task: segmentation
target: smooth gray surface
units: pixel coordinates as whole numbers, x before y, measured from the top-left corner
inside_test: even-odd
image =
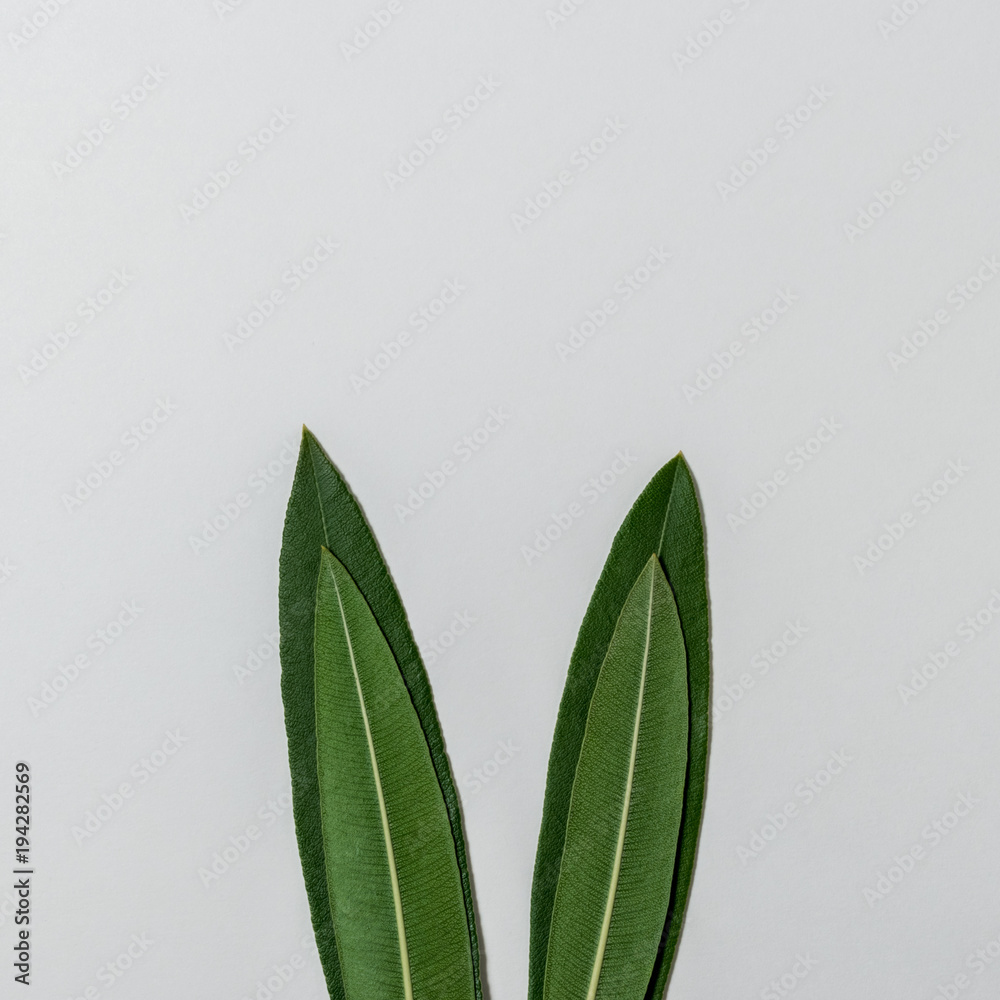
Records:
[[[158,5],[49,0],[7,5],[0,17],[0,329],[3,476],[0,480],[0,761],[30,760],[34,770],[35,994],[55,998],[256,997],[276,966],[294,974],[274,996],[319,1000],[322,994],[293,834],[276,656],[251,658],[277,628],[277,550],[300,425],[307,422],[345,473],[375,528],[423,648],[452,628],[428,666],[463,803],[492,1000],[514,1000],[525,993],[530,880],[551,732],[573,640],[617,526],[654,470],[682,448],[698,480],[707,519],[717,712],[700,858],[670,998],[778,996],[767,984],[795,982],[795,997],[869,996],[929,1000],[965,974],[962,998],[997,995],[1000,961],[966,959],[998,939],[997,618],[1000,605],[997,359],[999,221],[997,5],[907,0],[892,32],[893,3],[730,3],[616,5],[590,0],[552,24],[545,3],[439,6],[402,0],[363,52],[346,51],[372,6],[194,0]],[[960,654],[906,702],[899,686],[949,641]],[[261,834],[216,881],[198,875],[252,824]],[[411,515],[396,508],[449,459],[455,469]],[[524,552],[575,501],[583,513],[540,555]],[[122,460],[79,506],[66,497],[115,450]],[[133,793],[89,836],[73,833],[125,782]],[[609,298],[615,310],[576,351],[558,349]],[[81,653],[90,661],[49,705],[30,706]],[[134,935],[153,941],[120,978],[98,968],[126,951]],[[110,646],[97,637],[125,601],[142,609]],[[773,668],[756,655],[785,634],[790,621],[802,635]],[[915,844],[925,851],[883,898],[872,894]],[[11,858],[12,789],[0,803],[0,860]],[[963,793],[975,805],[937,842],[934,829]],[[323,240],[338,246],[295,288],[295,271]],[[277,289],[274,312],[240,339],[238,324]],[[422,143],[436,148],[409,177],[386,177]],[[871,567],[856,562],[894,524],[901,535]],[[752,342],[752,324],[779,296],[784,313]],[[47,5],[57,12],[28,40],[10,37]],[[102,141],[76,165],[68,150],[97,128]],[[118,274],[109,305],[89,319],[87,303]],[[872,201],[879,217],[857,235],[845,230]],[[776,493],[741,525],[759,482]],[[987,279],[968,302],[955,290],[982,269]],[[983,609],[983,626],[967,642],[959,623]],[[151,772],[141,763],[166,742],[174,752]],[[10,954],[12,922],[4,916],[0,945]],[[218,537],[193,544],[219,514]],[[917,333],[941,309],[936,337]],[[892,367],[907,335],[912,359]],[[420,331],[420,308],[442,313]],[[766,825],[791,802],[782,830]],[[461,442],[484,426],[476,452]]]

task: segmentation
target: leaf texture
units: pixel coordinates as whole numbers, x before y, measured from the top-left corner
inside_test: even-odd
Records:
[[[549,937],[543,997],[547,1000],[617,1000],[644,995],[653,970],[666,917],[683,802],[687,749],[688,708],[686,659],[680,624],[670,588],[654,553],[625,601],[594,689],[573,786]]]
[[[660,946],[645,993],[647,1000],[657,1000],[664,992],[680,932],[692,878],[704,798],[708,740],[710,672],[709,617],[702,518],[694,483],[684,458],[679,454],[656,474],[634,504],[618,532],[586,612],[570,662],[551,751],[531,899],[531,927],[528,1000],[542,1000],[553,908],[566,836],[572,788],[581,751],[587,718],[597,679],[625,600],[651,552],[657,553],[676,600],[687,658],[689,708],[687,768],[681,826],[668,905]]]
[[[314,640],[316,595],[322,545],[329,549],[345,567],[367,603],[395,659],[423,731],[446,807],[460,873],[477,1000],[481,1000],[478,942],[459,806],[427,677],[398,594],[373,535],[354,496],[313,435],[305,427],[285,520],[279,568],[279,603],[281,678],[292,786],[295,827],[315,937],[331,1000],[344,1000],[345,994],[333,926],[324,857],[317,766],[314,678]]]
[[[383,997],[404,1000],[474,1000],[474,975],[460,874],[446,808],[416,711],[388,644],[361,593],[341,563],[324,548],[317,586],[315,636],[315,690],[318,776],[327,882],[344,987],[348,1000]]]

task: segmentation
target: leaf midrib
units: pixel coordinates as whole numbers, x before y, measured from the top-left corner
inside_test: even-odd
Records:
[[[657,548],[656,553],[661,559],[663,556],[663,548],[670,511],[677,481],[677,469],[675,468],[671,482],[666,504],[659,542]]]
[[[655,574],[651,574],[649,599],[647,613],[647,628],[629,764],[615,857],[599,942],[587,995],[587,1000],[595,1000],[596,993],[603,963],[620,872],[632,789],[649,654],[651,634],[652,609],[655,580]]]
[[[319,510],[324,535],[325,547],[330,548],[329,530],[327,526],[322,493],[320,488],[315,455],[311,442],[309,451],[310,461],[310,466],[313,476],[313,482],[316,490],[317,506]],[[338,600],[339,598],[339,588],[338,590]]]
[[[393,895],[403,982],[404,1000],[413,1000],[413,995],[405,930],[394,852],[376,755],[363,693],[357,668],[353,647],[336,576],[331,572],[349,654],[363,721],[377,795],[388,861],[390,879]]]

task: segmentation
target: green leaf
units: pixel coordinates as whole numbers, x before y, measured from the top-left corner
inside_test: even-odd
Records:
[[[571,795],[564,845],[551,918],[543,996],[547,1000],[626,1000],[643,997],[651,979],[666,918],[683,804],[687,752],[688,710],[686,656],[679,618],[671,590],[654,552],[629,593],[612,636],[592,696]]]
[[[314,688],[314,636],[316,592],[322,545],[329,549],[347,569],[367,603],[394,656],[420,722],[447,810],[461,878],[469,941],[474,967],[477,1000],[481,1000],[478,942],[458,799],[445,751],[428,680],[399,597],[373,535],[352,493],[313,435],[305,428],[285,520],[279,568],[279,603],[281,684],[288,740],[295,827],[317,945],[331,1000],[345,1000],[326,880],[317,769]]]
[[[315,637],[317,759],[327,880],[344,987],[348,998],[398,997],[402,1000],[473,1000],[475,995],[473,964],[460,874],[446,807],[420,723],[391,650],[367,603],[343,565],[324,548],[317,587]]]
[[[584,618],[570,662],[551,751],[531,899],[531,937],[529,961],[529,1000],[541,1000],[554,898],[565,841],[571,791],[582,744],[587,716],[599,672],[624,601],[651,552],[657,552],[676,599],[686,649],[690,708],[688,758],[683,816],[668,914],[664,924],[661,950],[656,960],[647,995],[650,1000],[662,997],[677,945],[692,878],[703,805],[707,756],[709,712],[709,616],[701,510],[689,468],[680,454],[656,474],[634,504],[616,536]]]

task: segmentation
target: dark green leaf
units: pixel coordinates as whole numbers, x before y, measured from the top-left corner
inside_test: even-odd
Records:
[[[625,599],[651,552],[657,552],[676,599],[686,649],[690,706],[688,762],[683,814],[671,898],[663,935],[663,947],[656,960],[649,987],[649,1000],[662,996],[676,948],[691,883],[704,796],[709,714],[709,621],[702,518],[693,480],[683,456],[676,456],[656,474],[634,504],[618,532],[584,618],[570,662],[551,751],[531,899],[531,937],[529,963],[529,1000],[541,1000],[555,890],[564,846],[572,786],[597,677]]]
[[[627,597],[594,688],[573,784],[550,928],[543,995],[546,1000],[625,1000],[643,997],[651,978],[666,918],[683,803],[687,751],[688,709],[686,655],[675,602],[656,555],[652,555]]]
[[[321,546],[328,548],[346,568],[371,610],[393,654],[421,724],[448,812],[461,878],[477,995],[480,999],[478,943],[459,807],[427,678],[401,602],[372,533],[352,493],[313,435],[305,429],[286,515],[280,560],[279,601],[281,684],[288,738],[295,827],[317,945],[332,1000],[343,1000],[344,994],[325,873],[317,770],[314,687],[314,619]]]
[[[317,589],[315,642],[317,762],[328,887],[345,992],[349,998],[398,998],[402,1000],[474,1000],[475,983],[461,879],[445,804],[420,723],[389,647],[361,593],[341,563],[324,548]]]

